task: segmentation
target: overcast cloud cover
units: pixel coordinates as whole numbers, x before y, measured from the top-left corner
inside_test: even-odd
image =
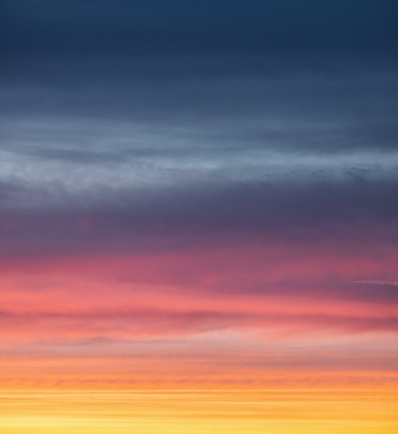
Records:
[[[225,331],[225,340],[250,348],[249,342],[227,333],[250,331],[262,339],[305,339],[341,338],[341,362],[349,371],[354,363],[346,354],[346,336],[364,335],[362,369],[392,371],[396,355],[391,344],[379,349],[380,337],[396,344],[398,261],[398,4],[393,0],[346,1],[132,0],[97,1],[9,0],[1,4],[0,137],[0,254],[2,274],[0,322],[10,330],[7,341],[20,342],[19,350],[7,346],[6,353],[48,350],[51,355],[73,342],[79,355],[79,342],[102,342],[118,355],[117,341],[160,339],[173,345],[173,339],[194,339],[183,351],[195,360],[195,336]],[[375,358],[366,348],[374,348],[381,360]],[[221,351],[217,356],[221,364],[227,361]],[[305,361],[312,358],[302,349]]]

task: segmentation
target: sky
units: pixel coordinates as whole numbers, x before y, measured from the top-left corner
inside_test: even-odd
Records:
[[[398,200],[398,4],[393,0],[346,1],[174,0],[4,0],[0,6],[0,402],[0,426],[3,433],[70,432],[205,433],[391,433],[398,429]]]

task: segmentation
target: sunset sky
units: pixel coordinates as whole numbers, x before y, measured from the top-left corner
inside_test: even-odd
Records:
[[[0,9],[0,432],[6,434],[55,433],[220,434],[392,434],[398,432],[398,43],[398,5],[395,0],[274,1],[256,0],[5,0]]]

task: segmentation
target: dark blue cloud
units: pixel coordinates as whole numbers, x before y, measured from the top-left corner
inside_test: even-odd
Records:
[[[379,244],[395,249],[397,245],[397,230],[398,204],[395,199],[398,188],[397,173],[387,179],[377,178],[376,174],[366,173],[348,173],[339,179],[329,179],[321,175],[312,175],[300,180],[297,176],[289,180],[238,182],[222,186],[207,183],[190,185],[183,178],[180,185],[169,188],[115,189],[103,185],[89,192],[83,188],[81,192],[71,195],[62,186],[53,184],[41,189],[9,183],[0,185],[0,216],[1,238],[0,255],[49,253],[77,251],[95,251],[100,254],[112,251],[126,251],[135,252],[204,246],[211,247],[217,245],[240,245],[258,238],[269,241],[271,247],[275,241],[287,240],[303,245],[314,243],[320,245],[331,240],[345,247],[345,240],[356,240],[354,248],[359,253],[363,247],[373,242],[375,256]]]
[[[2,4],[4,52],[20,55],[2,66],[3,126],[0,138],[0,189],[1,221],[6,227],[15,210],[18,217],[2,235],[1,252],[68,249],[130,248],[133,237],[135,248],[161,248],[169,243],[200,243],[204,239],[259,233],[320,238],[334,233],[338,239],[355,229],[361,234],[387,227],[382,236],[395,244],[397,176],[397,64],[390,57],[362,55],[370,49],[387,50],[396,45],[395,1],[290,1],[184,0],[108,1],[14,0]],[[92,231],[83,237],[75,221],[82,218],[92,221]],[[119,53],[153,53],[149,56],[124,56]],[[59,229],[48,229],[59,218],[64,221]],[[344,49],[353,50],[354,56],[343,56]],[[44,58],[35,54],[58,54]]]
[[[70,52],[75,53],[134,52],[190,52],[194,51],[215,52],[257,52],[267,50],[303,50],[390,49],[397,46],[398,34],[397,27],[398,6],[394,0],[342,0],[328,1],[306,0],[302,1],[286,0],[277,1],[249,0],[103,0],[96,1],[82,0],[61,1],[47,0],[10,0],[3,3],[2,16],[4,47],[6,52],[22,51],[26,53]]]

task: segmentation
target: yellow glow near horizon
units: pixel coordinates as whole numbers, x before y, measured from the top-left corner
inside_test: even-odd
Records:
[[[103,434],[107,433],[166,434],[182,433],[227,434],[247,433],[254,434],[335,434],[364,434],[368,433],[395,434],[398,430],[398,395],[390,390],[354,390],[271,390],[265,391],[240,389],[236,390],[209,390],[117,391],[105,390],[89,391],[65,390],[55,391],[15,390],[0,394],[0,432],[5,434],[52,433],[58,434],[75,433]]]

